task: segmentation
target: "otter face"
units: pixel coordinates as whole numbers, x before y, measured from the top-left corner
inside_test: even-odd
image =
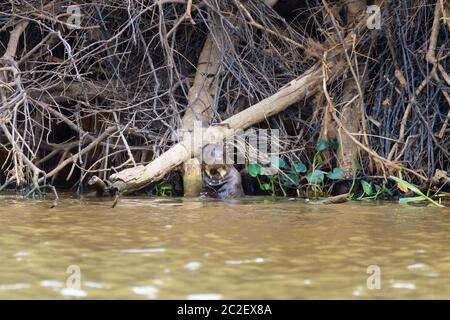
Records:
[[[208,178],[208,184],[212,186],[218,186],[222,185],[226,182],[224,179],[227,173],[227,171],[225,167],[220,165],[206,165],[204,171]]]

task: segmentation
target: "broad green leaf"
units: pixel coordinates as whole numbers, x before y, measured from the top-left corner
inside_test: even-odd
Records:
[[[276,165],[278,165],[278,168],[282,169],[283,168],[284,168],[286,164],[285,160],[284,160],[281,158],[276,156],[272,156],[271,161]]]
[[[399,199],[399,203],[404,204],[410,203],[411,202],[426,201],[427,199],[421,196],[416,196],[418,197],[411,197],[403,198]]]
[[[328,142],[325,140],[322,139],[318,141],[316,148],[316,150],[320,152],[324,150],[328,147]]]
[[[315,171],[308,173],[306,176],[307,181],[311,184],[321,184],[323,181],[325,172],[324,172],[320,170],[315,170]]]
[[[366,195],[371,196],[373,195],[373,189],[371,184],[364,180],[361,180],[361,184]]]
[[[304,173],[308,170],[307,169],[306,165],[301,162],[295,163],[293,167],[296,173]]]
[[[340,168],[334,168],[332,172],[327,174],[327,178],[331,179],[332,180],[338,180],[343,178],[344,176],[344,171]]]
[[[394,180],[398,184],[408,189],[421,196],[426,197],[417,187],[399,178],[392,176],[390,176],[390,179]]]
[[[298,176],[295,172],[291,172],[286,175],[288,176],[283,175],[282,177],[282,181],[284,186],[289,187],[297,184],[300,180]]]
[[[270,184],[266,183],[264,183],[260,185],[261,190],[265,191],[270,190],[271,190],[271,188]]]
[[[255,177],[260,174],[261,174],[261,168],[258,164],[250,163],[249,165],[248,163],[247,169],[250,176]]]
[[[392,180],[393,180],[398,184],[402,186],[407,188],[415,193],[420,196],[439,207],[444,207],[426,195],[415,186],[397,177],[392,176],[388,177]]]

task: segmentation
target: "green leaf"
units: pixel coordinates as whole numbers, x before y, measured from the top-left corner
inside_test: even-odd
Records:
[[[260,185],[260,189],[264,191],[272,190],[271,189],[271,188],[270,184],[266,183],[264,183]]]
[[[320,170],[315,170],[315,171],[308,173],[306,176],[307,181],[311,184],[321,184],[323,181],[325,172],[324,172]]]
[[[250,176],[255,177],[259,174],[261,174],[261,167],[257,164],[253,163],[249,163],[247,167],[247,170]]]
[[[425,198],[421,196],[416,196],[418,197],[411,197],[403,198],[399,199],[399,203],[402,204],[406,204],[411,202],[426,201],[426,198]]]
[[[362,170],[362,166],[361,164],[358,160],[354,160],[354,164],[356,171],[358,171]]]
[[[388,177],[392,180],[393,180],[398,184],[402,186],[407,188],[423,198],[436,205],[436,206],[443,207],[442,205],[431,199],[431,198],[426,195],[415,186],[397,177],[392,176]]]
[[[384,190],[389,196],[393,196],[393,192],[389,189],[390,188],[384,187]]]
[[[398,184],[412,191],[418,195],[423,196],[421,197],[426,197],[426,195],[421,192],[417,187],[399,178],[392,176],[388,177],[393,180]]]
[[[316,150],[320,152],[324,150],[328,147],[328,142],[325,140],[322,139],[318,141],[316,148]]]
[[[286,175],[288,176],[283,175],[282,178],[283,185],[287,187],[290,187],[297,184],[300,180],[300,179],[296,173],[295,172],[291,172]]]
[[[366,181],[362,180],[361,179],[361,184],[363,188],[365,194],[369,196],[372,196],[373,194],[373,189],[371,184]]]
[[[340,168],[334,168],[332,172],[327,174],[327,178],[331,179],[332,180],[339,180],[343,178],[344,176],[344,171]]]
[[[318,151],[314,156],[313,161],[313,166],[316,168],[321,165],[323,164],[323,160],[321,155]]]
[[[306,165],[301,162],[297,162],[299,163],[294,164],[293,168],[296,173],[304,173],[308,170],[307,169]]]
[[[286,164],[285,160],[284,160],[281,158],[276,156],[272,156],[271,159],[272,163],[276,164],[280,169],[284,168]]]

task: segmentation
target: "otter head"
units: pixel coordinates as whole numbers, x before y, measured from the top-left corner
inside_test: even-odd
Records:
[[[223,165],[224,163],[224,152],[223,147],[222,145],[214,144],[208,144],[203,147],[202,154],[202,162],[207,165]]]

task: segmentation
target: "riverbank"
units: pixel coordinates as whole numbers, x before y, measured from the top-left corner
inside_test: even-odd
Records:
[[[401,185],[399,193],[389,177],[396,177],[414,185],[426,196],[438,203],[441,192],[448,192],[448,182],[432,182],[440,171],[448,178],[450,154],[449,115],[450,57],[447,53],[450,36],[448,20],[450,9],[447,1],[425,0],[391,1],[319,1],[277,0],[157,2],[145,6],[141,1],[85,1],[82,5],[66,6],[63,0],[17,3],[1,2],[0,55],[0,191],[5,188],[21,189],[23,193],[55,192],[50,186],[82,192],[92,177],[96,176],[118,194],[132,193],[153,186],[149,193],[198,195],[201,188],[201,164],[196,159],[207,145],[228,139],[232,149],[258,149],[258,159],[250,152],[245,153],[239,170],[246,170],[250,181],[248,194],[320,196],[354,193],[358,197],[387,198],[424,196]],[[264,174],[261,170],[271,156],[276,156],[283,173]],[[197,129],[204,133],[200,142],[195,139]],[[244,131],[249,135],[239,141],[239,133]],[[252,132],[259,133],[256,147]]]

